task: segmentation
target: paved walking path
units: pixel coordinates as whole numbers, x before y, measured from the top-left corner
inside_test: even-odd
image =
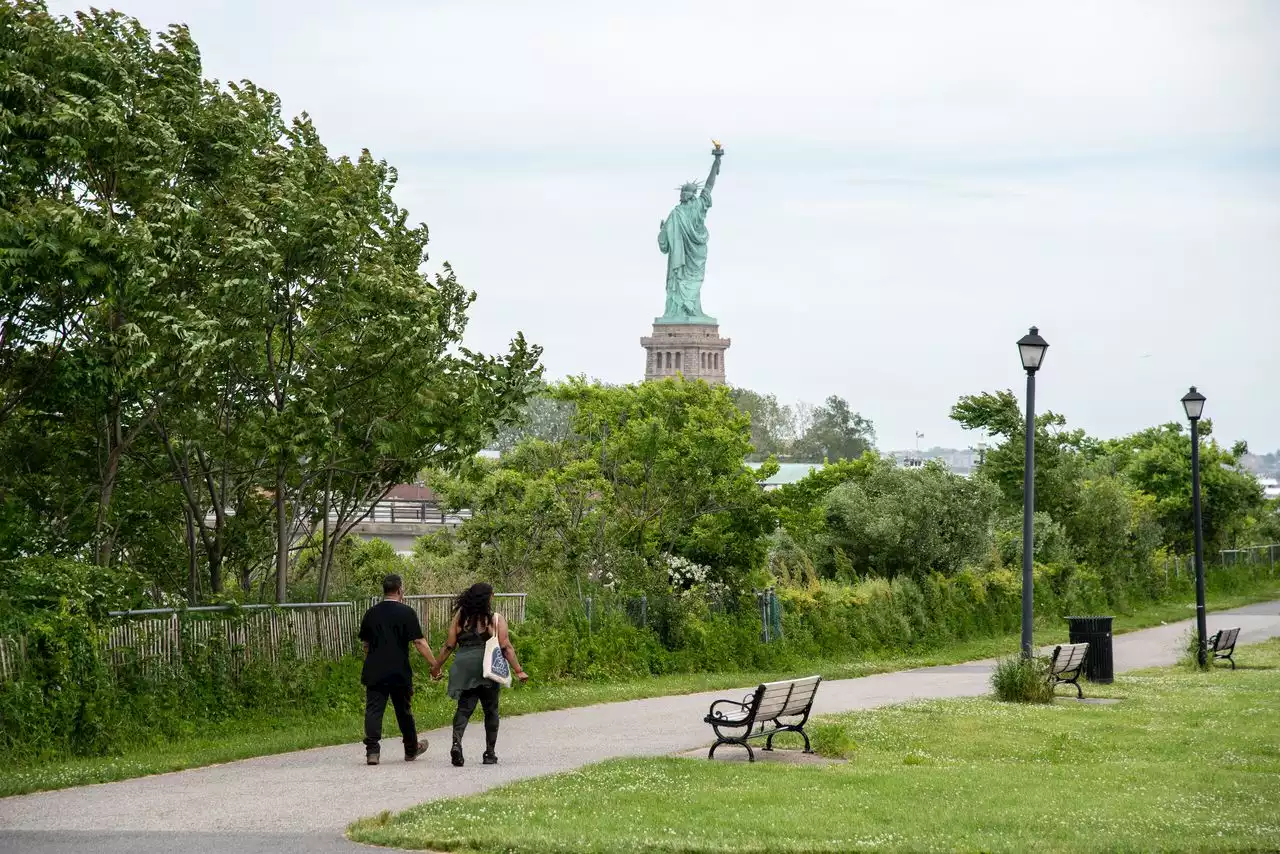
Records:
[[[481,766],[483,728],[477,716],[467,734],[468,765],[460,770],[448,766],[446,729],[431,730],[428,756],[412,764],[398,760],[399,745],[390,740],[381,766],[365,767],[360,744],[321,748],[106,784],[0,799],[0,852],[150,852],[192,850],[205,854],[368,851],[341,839],[343,828],[358,817],[407,807],[425,801],[479,792],[516,780],[558,772],[614,757],[666,755],[710,744],[711,736],[702,719],[711,700],[740,693],[731,690],[630,701],[519,716],[503,720],[499,745],[500,766]],[[921,698],[973,696],[987,693],[991,660],[824,682],[818,694],[817,714],[869,708]],[[1189,620],[1115,637],[1116,672],[1174,663]],[[1209,615],[1209,628],[1240,624],[1242,645],[1280,635],[1280,601]]]

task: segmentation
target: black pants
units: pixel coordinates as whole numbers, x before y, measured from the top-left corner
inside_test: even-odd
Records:
[[[413,691],[411,686],[366,686],[365,737],[364,742],[368,752],[379,752],[384,713],[388,698],[391,700],[406,750],[415,749],[418,742],[415,720],[411,711],[411,699]]]
[[[453,741],[460,744],[469,721],[478,703],[483,707],[486,741],[486,752],[494,753],[499,726],[499,684],[485,680],[488,684],[463,691],[459,697],[453,723]]]

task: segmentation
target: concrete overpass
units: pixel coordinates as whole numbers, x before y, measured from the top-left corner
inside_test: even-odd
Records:
[[[353,528],[351,534],[364,540],[381,539],[391,543],[397,552],[404,555],[411,554],[416,540],[422,536],[442,530],[454,530],[471,516],[469,508],[450,513],[435,502],[398,499],[388,499],[371,506],[368,516]]]

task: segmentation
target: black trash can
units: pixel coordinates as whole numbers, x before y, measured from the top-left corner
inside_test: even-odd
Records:
[[[1112,638],[1112,616],[1068,616],[1070,643],[1088,642],[1089,646],[1085,661],[1085,674],[1090,682],[1102,684],[1113,683],[1114,673]]]

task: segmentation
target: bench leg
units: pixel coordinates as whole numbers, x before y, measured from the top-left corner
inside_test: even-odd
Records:
[[[1233,658],[1234,650],[1224,657],[1229,661],[1231,665],[1231,669],[1236,669],[1236,664]]]
[[[713,759],[717,748],[722,745],[727,744],[734,744],[743,746],[747,750],[749,758],[749,762],[754,762],[754,753],[750,745],[744,740],[736,740],[722,739],[715,742],[709,750],[708,759]]]
[[[804,753],[813,753],[809,737],[802,727],[786,727],[776,729],[770,732],[766,740],[766,745],[763,750],[768,751],[772,751],[772,740],[777,734],[785,732],[794,732],[800,734],[804,740]]]
[[[1081,687],[1078,682],[1079,675],[1078,673],[1074,679],[1062,679],[1055,675],[1050,677],[1050,684],[1051,694],[1055,693],[1056,684],[1066,684],[1074,686],[1077,691],[1078,699],[1083,699],[1083,695]]]

